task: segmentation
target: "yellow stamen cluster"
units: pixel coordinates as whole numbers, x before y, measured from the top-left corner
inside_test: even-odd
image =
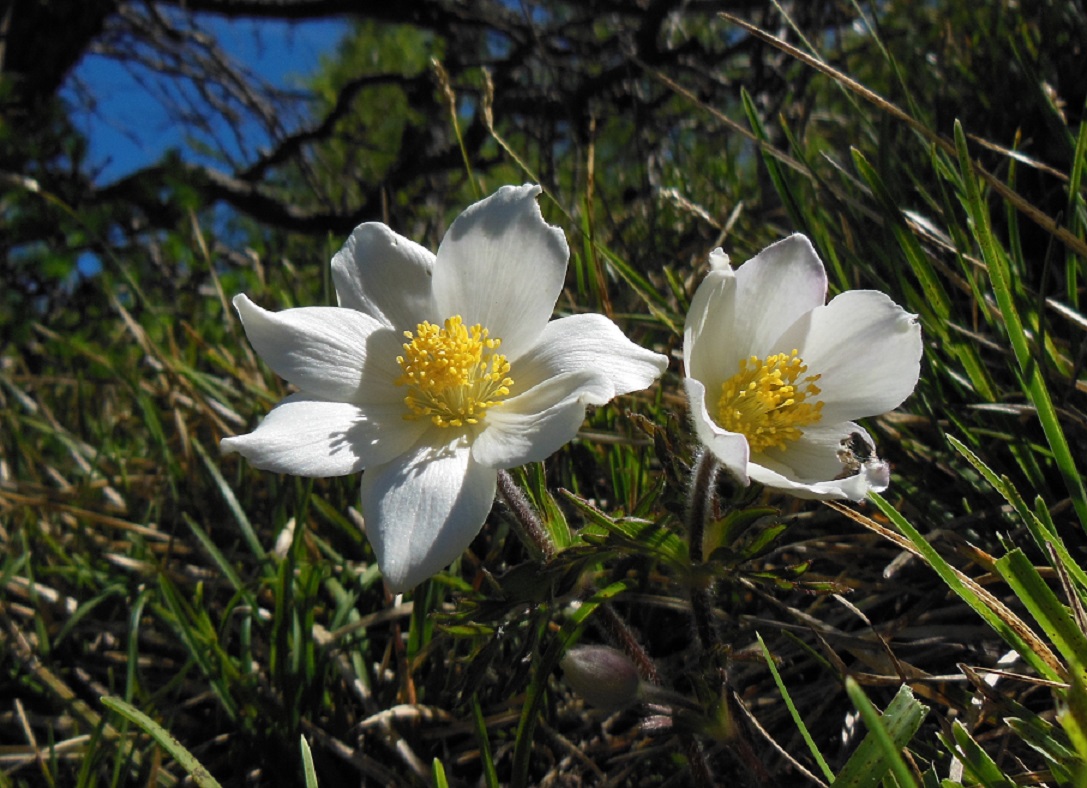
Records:
[[[789,354],[781,353],[768,356],[763,361],[754,356],[741,360],[737,374],[725,381],[718,403],[717,421],[720,426],[729,431],[743,434],[747,439],[752,453],[759,453],[770,447],[784,448],[787,442],[797,440],[802,434],[802,428],[820,421],[823,402],[806,402],[822,393],[815,383],[821,375],[803,376],[807,368],[795,349]]]
[[[509,394],[513,381],[508,375],[510,365],[504,356],[495,352],[502,340],[489,338],[488,330],[477,324],[469,328],[464,325],[461,317],[457,315],[446,320],[443,328],[428,322],[419,323],[415,332],[403,332],[410,342],[403,344],[404,355],[396,357],[402,373],[395,382],[408,388],[410,393],[403,400],[409,411],[403,418],[411,420],[427,417],[439,427],[460,427],[477,423],[487,408],[501,404],[502,399]]]

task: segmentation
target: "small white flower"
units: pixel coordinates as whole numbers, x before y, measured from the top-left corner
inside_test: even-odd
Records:
[[[684,334],[685,385],[698,438],[741,483],[758,482],[803,498],[863,498],[869,490],[882,491],[889,483],[889,466],[877,458],[871,436],[853,420],[885,413],[901,404],[913,391],[918,381],[922,346],[919,322],[879,291],[847,291],[826,303],[827,273],[809,240],[799,233],[770,246],[734,271],[720,249],[711,254],[711,270],[696,292],[687,317]]]
[[[362,470],[361,505],[367,532],[388,586],[396,592],[409,589],[458,558],[479,531],[495,498],[497,470],[545,458],[576,435],[588,405],[602,405],[617,395],[648,387],[667,366],[667,358],[633,345],[610,319],[591,313],[549,321],[565,279],[569,251],[562,231],[545,223],[535,199],[539,186],[506,187],[466,210],[451,226],[436,255],[378,223],[361,224],[331,262],[339,307],[294,308],[271,314],[240,295],[233,300],[250,342],[272,369],[299,389],[272,410],[253,433],[222,440],[223,452],[239,452],[260,469],[311,477],[346,475]]]

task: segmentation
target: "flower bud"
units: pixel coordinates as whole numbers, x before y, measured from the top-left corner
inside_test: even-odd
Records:
[[[639,700],[641,679],[634,664],[622,651],[598,644],[572,647],[560,662],[566,683],[589,704],[606,711],[617,711]]]

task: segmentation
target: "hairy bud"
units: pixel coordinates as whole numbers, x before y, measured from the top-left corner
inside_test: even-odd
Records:
[[[560,664],[566,681],[588,704],[606,711],[617,711],[639,700],[641,679],[633,663],[624,653],[611,647],[596,645],[586,645],[572,647],[562,659]]]

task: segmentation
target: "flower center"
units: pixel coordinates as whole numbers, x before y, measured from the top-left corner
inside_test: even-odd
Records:
[[[789,354],[781,353],[768,356],[762,361],[755,355],[742,360],[737,373],[722,384],[722,391],[718,403],[717,421],[720,426],[729,431],[743,434],[747,439],[752,453],[759,453],[770,447],[784,448],[786,443],[798,439],[802,434],[801,428],[819,422],[823,405],[821,401],[808,402],[809,397],[814,400],[822,391],[814,384],[821,375],[803,376],[807,368],[795,349]]]
[[[504,356],[495,352],[502,340],[488,338],[488,330],[478,324],[467,328],[458,314],[446,320],[443,328],[425,321],[417,325],[416,332],[404,331],[409,341],[403,345],[405,355],[396,357],[402,372],[395,382],[408,388],[409,392],[404,400],[409,412],[404,415],[404,419],[413,420],[426,417],[439,427],[457,427],[477,423],[487,408],[501,404],[514,382],[507,375],[511,367]]]

